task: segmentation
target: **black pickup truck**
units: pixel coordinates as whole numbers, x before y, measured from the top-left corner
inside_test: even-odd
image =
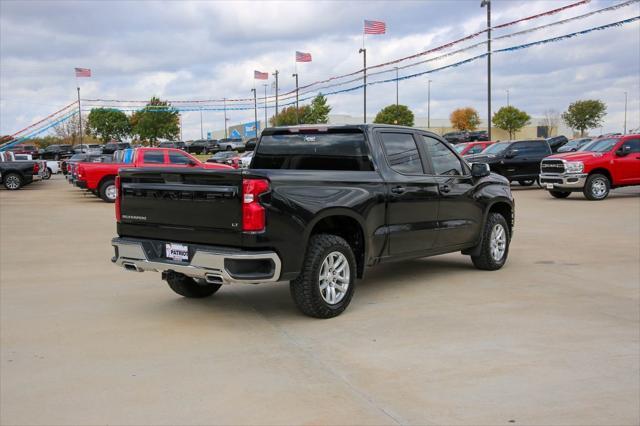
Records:
[[[7,190],[17,190],[31,183],[36,179],[41,179],[45,174],[46,163],[38,160],[25,160],[15,161],[13,152],[0,152],[0,184],[4,185]]]
[[[207,170],[191,168],[122,169],[119,174],[116,213],[118,237],[111,240],[115,250],[114,263],[131,271],[158,271],[176,293],[188,297],[206,297],[217,291],[222,284],[290,281],[291,296],[302,312],[313,317],[328,318],[341,314],[352,298],[357,278],[363,278],[365,268],[379,263],[459,251],[470,256],[475,266],[486,271],[500,269],[506,261],[514,223],[514,202],[507,179],[489,172],[487,164],[468,165],[440,136],[413,128],[381,125],[355,125],[351,126],[290,127],[265,129],[257,145],[250,168],[242,170]]]

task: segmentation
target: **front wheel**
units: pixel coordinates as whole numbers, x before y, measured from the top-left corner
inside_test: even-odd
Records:
[[[10,173],[4,176],[4,185],[6,189],[11,190],[16,190],[20,189],[23,185],[23,181],[21,176],[19,174],[15,173]]]
[[[557,191],[549,191],[550,194],[555,198],[562,199],[566,198],[570,196],[571,192]]]
[[[610,189],[610,182],[606,175],[599,174],[593,174],[588,177],[585,186],[583,190],[584,195],[588,200],[597,201],[604,200],[608,196]]]
[[[104,201],[110,203],[114,203],[117,195],[117,189],[115,185],[115,179],[108,179],[100,186],[99,193],[100,198]]]
[[[227,146],[226,149],[227,151],[231,151],[232,150],[232,146]]]
[[[194,279],[181,274],[170,274],[166,279],[169,286],[175,293],[187,298],[202,298],[210,296],[219,290],[222,284],[207,283],[206,281]]]
[[[472,256],[472,261],[475,267],[482,270],[495,270],[499,269],[505,264],[508,254],[510,241],[509,230],[506,220],[500,213],[490,213],[484,227],[481,245],[481,250],[479,256]]]
[[[319,234],[311,237],[300,276],[290,283],[290,290],[292,298],[299,309],[306,315],[317,318],[332,318],[342,313],[350,303],[355,287],[357,265],[350,245],[342,237],[326,234]]]

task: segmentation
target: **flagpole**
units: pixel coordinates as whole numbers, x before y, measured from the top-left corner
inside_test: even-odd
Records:
[[[291,75],[293,76],[291,77],[295,77],[296,87],[295,92],[296,90],[296,123],[300,125],[299,114],[299,90],[298,81],[297,62],[297,58],[294,63],[294,67],[295,73]]]
[[[263,84],[264,88],[264,108],[265,124],[265,128],[268,127],[267,107],[267,91],[268,83],[264,83],[266,84]]]
[[[366,125],[367,119],[366,115],[367,97],[367,70],[366,59],[365,36],[365,30],[363,25],[362,47],[359,51],[359,53],[363,53],[363,110],[363,114],[364,118],[363,121]]]
[[[278,78],[279,72],[277,69],[273,74],[275,78],[275,123],[274,123],[277,127],[278,123]]]
[[[79,136],[80,140],[81,152],[85,152],[82,146],[83,142],[82,131],[82,125],[81,108],[80,87],[76,77],[77,85],[78,106],[79,124]]]
[[[254,86],[254,88],[250,90],[253,92],[254,98],[254,125],[256,137],[258,136],[258,131],[257,112],[257,98],[256,89]],[[255,86],[255,82],[254,80],[254,84]]]

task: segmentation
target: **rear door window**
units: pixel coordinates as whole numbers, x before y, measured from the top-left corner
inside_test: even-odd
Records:
[[[164,151],[158,150],[149,150],[144,152],[143,159],[144,163],[153,164],[163,164],[164,162]]]
[[[640,152],[640,139],[630,139],[632,140],[628,140],[623,143],[623,147],[629,146],[630,148],[630,153],[636,153]]]
[[[396,132],[380,132],[382,142],[390,167],[398,173],[411,175],[422,174],[424,173],[422,162],[417,146],[412,133]]]

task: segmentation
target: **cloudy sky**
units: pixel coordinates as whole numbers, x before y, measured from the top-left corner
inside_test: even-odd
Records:
[[[420,52],[482,29],[486,24],[485,10],[479,7],[480,0],[323,2],[319,1],[255,2],[50,1],[1,1],[0,6],[0,134],[12,133],[76,99],[74,67],[92,68],[93,77],[81,80],[82,98],[145,100],[155,95],[165,99],[208,99],[248,97],[254,84],[253,70],[280,71],[283,91],[293,89],[294,51],[311,52],[314,62],[298,65],[301,84],[361,69],[362,19],[384,20],[387,24],[387,35],[367,37],[368,64],[376,64]],[[562,112],[575,99],[598,98],[609,106],[604,131],[622,131],[624,110],[624,91],[629,92],[628,128],[640,128],[640,25],[638,21],[624,26],[527,49],[493,55],[493,111],[506,104],[506,89],[510,91],[510,103],[538,117],[550,108]],[[432,79],[431,118],[446,118],[455,107],[472,106],[486,117],[486,59],[400,82],[399,91],[400,103],[406,104],[419,116],[426,116],[427,80]],[[640,2],[627,7],[493,43],[498,49],[566,34],[640,15]],[[570,4],[576,0],[492,0],[492,16],[494,25]],[[495,31],[496,37],[579,15],[617,4],[623,0],[595,0],[564,12]],[[362,115],[362,91],[329,96],[334,114]],[[395,101],[395,83],[371,86],[368,93],[370,114]],[[457,55],[398,71],[401,76],[433,69],[484,53],[485,45]],[[196,112],[183,113],[185,140],[200,137],[200,115]],[[204,131],[224,128],[222,112],[204,111]],[[251,120],[254,111],[229,111],[230,125]],[[370,82],[394,77],[394,71],[370,78]],[[482,37],[455,47],[459,48],[483,41]],[[259,80],[258,94],[264,93]]]

